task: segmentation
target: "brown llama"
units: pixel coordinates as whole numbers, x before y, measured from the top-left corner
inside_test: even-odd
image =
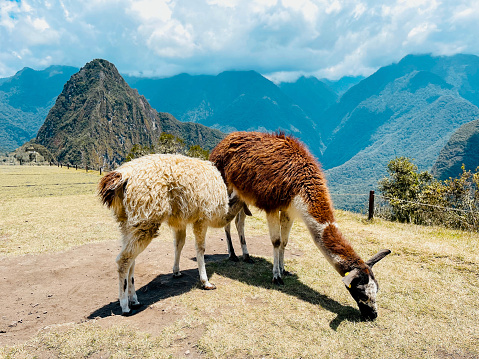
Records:
[[[228,187],[228,191],[234,191],[245,202],[265,211],[271,240],[274,248],[273,283],[284,284],[282,276],[288,274],[284,269],[284,253],[294,218],[301,218],[309,230],[314,242],[329,262],[343,278],[344,284],[357,303],[363,317],[370,320],[377,318],[376,295],[379,287],[372,271],[372,266],[391,252],[383,249],[366,262],[358,256],[339,230],[334,217],[333,208],[325,178],[317,162],[304,145],[294,138],[281,134],[270,134],[254,132],[235,132],[227,136],[215,147],[210,156],[210,161],[214,163],[219,170]]]

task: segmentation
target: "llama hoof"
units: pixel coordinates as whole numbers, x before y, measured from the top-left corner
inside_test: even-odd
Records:
[[[215,290],[216,288],[217,287],[213,284],[209,283],[205,283],[204,285],[203,283],[203,289],[206,290]]]
[[[136,303],[130,303],[129,305],[131,309],[138,309],[142,307],[143,305],[142,303],[138,302],[139,303],[134,304]]]
[[[179,272],[175,273],[173,273],[173,278],[181,278],[183,275],[183,273]]]
[[[250,264],[254,264],[256,262],[248,255],[244,255],[243,257],[243,261]]]
[[[239,262],[239,258],[234,254],[233,254],[229,256],[229,260],[235,262]]]
[[[273,278],[273,284],[278,285],[284,285],[284,282],[281,277],[276,277],[278,278]]]
[[[122,312],[122,314],[121,315],[125,317],[128,317],[133,315],[137,313],[137,310],[130,309],[128,312]]]

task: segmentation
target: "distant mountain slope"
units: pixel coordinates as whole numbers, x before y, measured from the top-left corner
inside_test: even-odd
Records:
[[[310,118],[318,120],[328,108],[338,100],[338,96],[336,92],[331,89],[327,84],[314,77],[306,77],[302,76],[294,82],[288,82],[280,83],[278,87],[306,112]]]
[[[321,127],[326,133],[324,137],[326,146],[322,158],[333,192],[363,193],[375,188],[379,179],[384,176],[388,161],[397,156],[407,156],[413,158],[421,170],[430,170],[438,156],[440,151],[457,128],[477,118],[479,114],[479,109],[459,94],[466,93],[473,94],[475,90],[464,85],[468,76],[460,71],[469,68],[475,57],[435,57],[425,56],[408,56],[396,64],[379,69],[376,73],[362,81],[343,95],[339,102],[328,110],[326,116],[330,119],[330,123],[323,123]],[[345,200],[338,198],[341,207],[345,208]]]
[[[452,177],[458,177],[462,172],[461,168],[463,164],[466,170],[475,170],[479,165],[479,119],[477,119],[461,126],[450,138],[446,145],[441,151],[437,160],[432,169],[433,174],[438,178],[442,180]]]
[[[434,74],[422,71],[418,72],[412,72],[391,82],[379,93],[364,100],[346,116],[333,133],[322,158],[325,167],[330,168],[338,166],[348,161],[359,152],[373,145],[383,144],[387,137],[395,139],[394,146],[396,152],[410,152],[424,155],[420,156],[423,161],[431,165],[438,155],[440,148],[436,148],[437,140],[445,143],[454,130],[464,123],[474,119],[477,108],[457,95],[446,82]],[[430,152],[431,156],[425,155],[425,151]]]
[[[340,97],[352,87],[359,83],[361,81],[366,78],[363,76],[345,76],[337,80],[321,79],[319,80],[323,82],[328,86],[328,87],[336,93],[338,97]]]
[[[182,121],[190,121],[199,123],[228,132],[238,130],[251,130],[274,131],[280,129],[292,134],[306,142],[313,152],[320,154],[322,149],[321,137],[315,123],[305,111],[273,83],[254,71],[227,71],[215,76],[192,76],[184,74],[164,79],[142,79],[127,77],[127,81],[143,95],[147,98],[153,107],[169,112]]]
[[[479,57],[471,55],[440,56],[436,57],[429,55],[408,55],[398,63],[383,67],[351,88],[341,97],[339,102],[328,109],[321,125],[323,140],[327,147],[331,139],[333,131],[337,132],[337,127],[341,125],[349,114],[364,101],[373,96],[378,96],[385,87],[395,80],[414,72],[422,72],[415,80],[419,83],[411,84],[411,92],[415,86],[425,85],[430,80],[437,84],[438,78],[443,79],[442,84],[447,83],[446,87],[453,89],[457,94],[466,99],[476,106],[479,106]]]
[[[0,84],[0,150],[11,151],[34,137],[42,124],[50,108],[54,105],[55,99],[61,91],[65,83],[78,69],[73,67],[63,66],[51,66],[44,70],[38,71],[29,68],[25,68],[9,78],[1,79]]]
[[[184,138],[189,145],[194,143],[206,148],[212,148],[224,135],[219,131],[210,129],[199,124],[183,123],[166,113],[159,113],[150,106],[144,97],[139,95],[137,91],[130,88],[118,72],[114,65],[104,60],[94,60],[87,64],[67,82],[39,131],[35,141],[48,149],[58,161],[81,165],[114,167],[121,163],[126,155],[134,144],[149,146],[156,143],[161,132],[167,132]]]

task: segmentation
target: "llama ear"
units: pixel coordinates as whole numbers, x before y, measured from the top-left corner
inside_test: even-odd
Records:
[[[246,215],[248,216],[252,216],[252,214],[249,209],[247,205],[246,206],[246,202],[243,206],[243,209]]]
[[[383,249],[385,250],[382,250],[377,253],[366,262],[366,263],[371,269],[373,266],[373,265],[382,259],[387,255],[391,253],[392,252],[388,249]]]
[[[343,278],[342,280],[347,287],[350,288],[351,288],[351,284],[354,279],[358,277],[360,271],[356,268],[350,272],[347,272]]]

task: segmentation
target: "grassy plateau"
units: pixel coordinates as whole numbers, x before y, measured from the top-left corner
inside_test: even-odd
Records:
[[[362,215],[337,210],[336,219],[342,231],[360,256],[366,260],[380,249],[388,248],[393,252],[373,268],[380,287],[378,298],[379,316],[374,322],[362,322],[356,304],[342,284],[341,279],[317,249],[304,225],[297,220],[292,228],[285,267],[294,274],[285,279],[285,286],[277,287],[271,283],[272,247],[269,256],[260,256],[249,250],[256,262],[252,265],[225,260],[207,262],[207,270],[211,280],[219,287],[214,291],[204,291],[195,286],[163,301],[179,310],[159,330],[151,331],[143,314],[144,326],[127,325],[123,317],[93,319],[76,323],[61,323],[56,327],[43,329],[24,342],[13,345],[3,345],[0,332],[0,358],[58,357],[63,358],[367,358],[479,358],[479,234],[442,228],[393,223],[377,219],[369,221]],[[119,240],[118,228],[109,211],[101,205],[96,195],[96,185],[100,177],[98,172],[88,172],[56,167],[0,166],[0,260],[22,256],[39,256],[100,242]],[[263,212],[253,211],[253,218],[247,218],[246,239],[254,237],[268,243],[268,231]],[[160,236],[155,241],[172,241],[167,229],[162,227]],[[237,255],[241,253],[236,237]],[[222,229],[207,232],[221,234]],[[141,254],[137,266],[141,265]]]

